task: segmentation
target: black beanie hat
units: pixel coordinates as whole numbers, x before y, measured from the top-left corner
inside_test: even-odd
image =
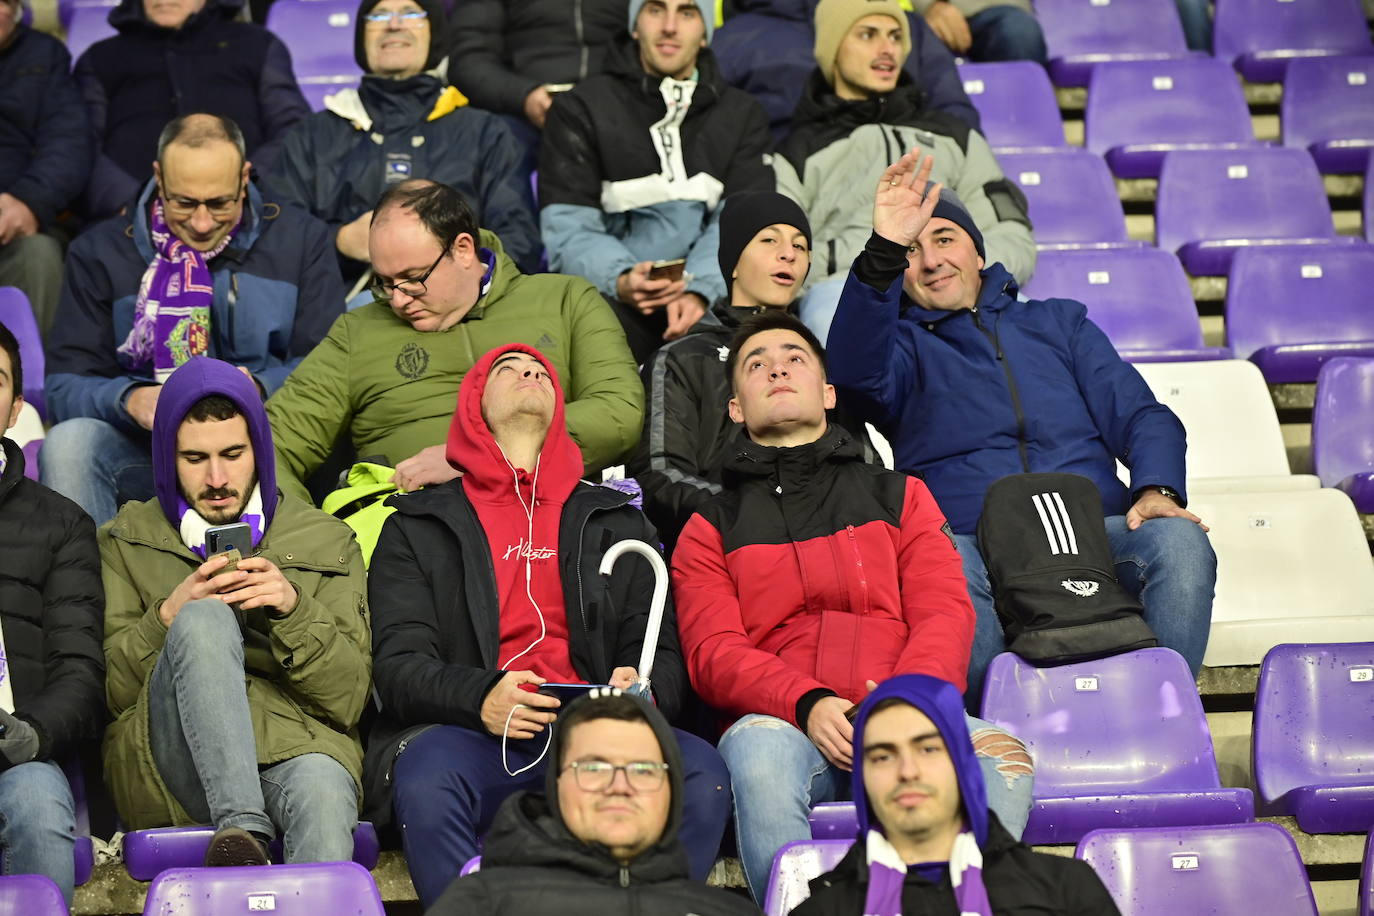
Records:
[[[447,20],[444,6],[440,0],[413,0],[417,5],[427,13],[430,30],[430,42],[424,70],[432,70],[447,53]],[[355,59],[363,73],[371,73],[367,63],[364,36],[366,25],[365,17],[382,0],[361,0],[355,19],[355,36],[354,49]]]
[[[947,185],[940,189],[940,197],[932,214],[932,218],[943,218],[955,223],[965,230],[973,240],[978,255],[986,262],[986,256],[983,237],[968,211],[956,195]],[[932,182],[927,184],[927,194],[930,187]]]
[[[800,230],[805,237],[809,248],[812,240],[812,233],[806,214],[797,203],[785,195],[772,191],[746,191],[733,194],[725,200],[719,221],[718,263],[725,283],[727,299],[731,296],[734,270],[744,249],[759,231],[774,224],[785,224]]]

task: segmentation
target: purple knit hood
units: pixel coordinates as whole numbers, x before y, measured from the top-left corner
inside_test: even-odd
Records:
[[[270,527],[278,501],[275,473],[275,456],[270,426],[260,393],[255,382],[230,363],[206,357],[194,357],[176,369],[166,381],[158,398],[152,436],[153,447],[152,454],[156,495],[165,515],[174,528],[180,524],[176,462],[176,435],[183,419],[194,404],[208,395],[221,395],[234,402],[245,416],[254,453],[265,518],[264,530]]]

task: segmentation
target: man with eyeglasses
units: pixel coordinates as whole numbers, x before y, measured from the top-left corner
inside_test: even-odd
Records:
[[[506,252],[526,273],[539,268],[540,245],[528,179],[515,173],[524,152],[498,116],[469,107],[467,99],[447,82],[442,65],[446,58],[446,15],[441,0],[361,0],[356,17],[354,55],[365,75],[357,89],[345,89],[326,97],[325,108],[294,127],[266,181],[284,200],[308,211],[330,224],[346,281],[355,285],[368,267],[368,235],[373,203],[390,187],[412,178],[428,178],[458,189],[476,213],[481,226],[497,234]]]
[[[266,199],[251,181],[242,134],[232,120],[198,113],[173,120],[162,132],[153,175],[130,212],[97,225],[74,241],[66,263],[64,288],[48,343],[46,393],[53,426],[43,448],[41,473],[44,483],[74,500],[100,525],[114,516],[122,501],[148,499],[154,493],[149,436],[162,382],[191,356],[206,355],[230,362],[252,377],[264,398],[274,392],[342,311],[344,294],[327,227],[312,217]]]

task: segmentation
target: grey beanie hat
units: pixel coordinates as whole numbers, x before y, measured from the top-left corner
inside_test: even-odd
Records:
[[[714,26],[714,2],[703,7],[705,0],[696,0],[696,5],[701,15],[705,28],[705,41],[708,45],[712,37]],[[632,34],[636,31],[636,22],[638,15],[646,0],[630,0],[628,8],[627,30]]]

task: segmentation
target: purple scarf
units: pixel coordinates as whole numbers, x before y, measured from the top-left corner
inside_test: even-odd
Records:
[[[207,264],[229,245],[241,225],[241,221],[211,250],[203,253],[186,244],[171,232],[165,220],[161,198],[154,200],[150,223],[151,236],[157,253],[142,277],[136,304],[134,325],[118,352],[131,360],[131,368],[141,368],[151,363],[155,380],[161,385],[175,369],[194,356],[205,355],[210,347],[210,312],[213,299],[213,276]]]
[[[870,869],[864,909],[865,916],[901,916],[902,892],[908,867],[885,836],[876,829],[869,829],[866,839],[866,857]],[[955,840],[948,865],[956,903],[961,916],[992,916],[992,910],[982,877],[982,855],[972,831],[964,830]]]

